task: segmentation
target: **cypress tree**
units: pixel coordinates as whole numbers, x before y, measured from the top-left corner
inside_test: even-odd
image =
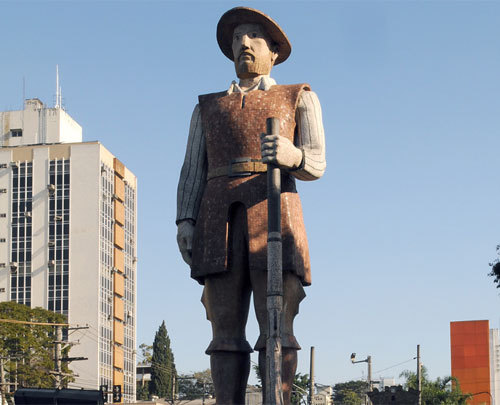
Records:
[[[172,394],[172,387],[173,381],[177,379],[173,353],[170,346],[170,341],[164,321],[163,321],[155,335],[155,338],[153,344],[153,349],[151,369],[150,394],[155,395],[161,398],[171,398]]]

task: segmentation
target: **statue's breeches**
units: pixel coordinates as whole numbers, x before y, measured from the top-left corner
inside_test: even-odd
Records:
[[[206,309],[207,317],[212,322],[213,338],[206,352],[210,354],[217,351],[242,352],[250,353],[252,349],[246,339],[245,330],[250,302],[250,297],[253,291],[256,316],[259,324],[260,334],[254,350],[265,350],[266,344],[267,313],[266,306],[266,289],[267,275],[265,268],[251,271],[248,264],[248,233],[246,228],[247,216],[245,208],[240,204],[232,208],[229,218],[228,241],[228,271],[206,277],[202,301]],[[300,280],[294,273],[286,272],[284,276],[284,307],[282,344],[283,348],[300,349],[293,332],[293,321],[298,311],[300,302],[305,296]]]

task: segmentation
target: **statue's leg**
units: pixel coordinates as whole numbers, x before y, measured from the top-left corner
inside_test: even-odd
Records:
[[[212,326],[213,338],[206,352],[210,356],[211,370],[215,391],[217,404],[226,405],[239,405],[245,403],[245,395],[250,367],[250,354],[252,350],[246,339],[245,329],[248,316],[251,292],[251,288],[248,270],[248,241],[246,229],[246,213],[243,207],[237,207],[231,210],[229,229],[228,271],[206,277],[204,291],[202,300],[207,311],[207,317],[211,322]]]
[[[287,405],[291,403],[291,396],[297,365],[297,351],[300,347],[294,335],[293,328],[293,322],[295,317],[298,313],[300,303],[305,296],[304,291],[299,278],[295,275],[289,272],[284,272],[283,281],[284,298],[283,303],[282,357],[282,383],[284,404]],[[266,342],[267,314],[266,300],[267,288],[266,290],[267,277],[267,273],[263,271],[251,272],[252,287],[254,295],[254,304],[260,331],[260,335],[254,350],[259,350],[259,369],[263,385],[265,388]],[[263,398],[265,398],[265,392],[263,388]]]
[[[216,403],[222,405],[241,405],[245,404],[245,397],[246,389],[250,368],[250,354],[240,352],[221,351],[217,352],[213,352],[210,356],[211,372],[215,390]]]
[[[293,389],[293,382],[295,377],[297,365],[297,349],[282,347],[282,384],[284,405],[291,404],[291,396]],[[265,379],[266,357],[266,350],[259,350],[259,371],[261,375],[263,387],[262,391],[264,400],[265,396]]]

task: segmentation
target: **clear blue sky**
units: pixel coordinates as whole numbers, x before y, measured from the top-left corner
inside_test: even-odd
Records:
[[[176,184],[183,157],[190,116],[199,94],[226,89],[234,76],[233,66],[218,49],[215,38],[216,23],[225,10],[241,4],[264,10],[280,23],[294,46],[290,59],[272,71],[278,83],[309,82],[321,99],[327,140],[327,174],[317,182],[299,184],[312,257],[313,281],[296,321],[296,334],[304,350],[300,353],[299,372],[308,372],[309,346],[316,346],[316,380],[326,385],[361,377],[367,367],[349,363],[350,352],[372,356],[374,376],[397,377],[402,370],[415,367],[414,361],[378,372],[415,356],[417,343],[421,345],[423,361],[433,377],[450,374],[449,321],[489,318],[491,327],[499,327],[499,295],[488,273],[488,262],[494,258],[500,219],[500,2],[407,1],[281,2],[66,1],[0,2],[2,21],[2,67],[0,71],[0,110],[20,109],[24,76],[27,97],[38,97],[51,106],[55,92],[55,67],[58,63],[66,109],[83,127],[84,140],[99,140],[137,175],[139,183],[138,342],[152,342],[156,328],[165,320],[180,373],[206,369],[210,363],[204,352],[212,333],[200,301],[201,287],[192,280],[177,251],[175,219]],[[246,331],[252,344],[257,338],[257,324],[252,316]]]

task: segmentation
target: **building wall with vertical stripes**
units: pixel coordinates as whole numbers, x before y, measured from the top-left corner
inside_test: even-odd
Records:
[[[70,324],[89,328],[64,333],[70,341],[80,341],[71,350],[71,357],[83,356],[88,360],[71,362],[70,367],[78,376],[69,387],[96,389],[106,384],[110,393],[114,385],[121,385],[123,402],[135,401],[135,368],[136,318],[136,177],[99,142],[80,142],[64,144],[46,144],[9,147],[0,147],[0,230],[0,285],[0,301],[11,300],[31,306],[38,306],[67,315]]]

